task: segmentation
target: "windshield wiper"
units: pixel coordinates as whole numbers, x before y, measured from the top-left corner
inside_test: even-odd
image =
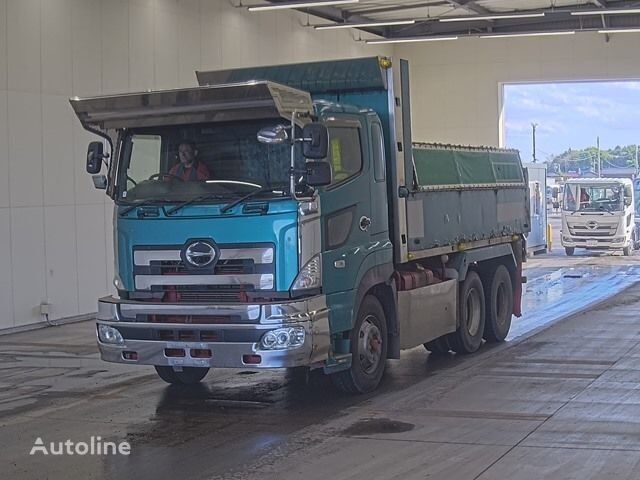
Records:
[[[228,197],[223,196],[219,194],[207,194],[191,199],[173,207],[168,210],[165,214],[170,215],[176,212],[184,207],[192,204],[209,200],[223,199]]]
[[[224,206],[220,209],[220,213],[225,213],[229,210],[249,199],[253,197],[262,193],[274,191],[272,187],[261,187],[261,188],[253,191],[243,196]]]
[[[126,208],[120,212],[120,216],[123,216],[127,214],[134,209],[138,207],[155,203],[159,202],[163,202],[167,200],[161,199],[148,199],[141,201],[135,202],[131,204]]]

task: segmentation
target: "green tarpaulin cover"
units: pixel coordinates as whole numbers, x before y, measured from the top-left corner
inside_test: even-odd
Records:
[[[513,185],[524,185],[524,179],[521,161],[517,150],[497,149],[481,147],[468,147],[433,144],[415,143],[413,147],[413,157],[419,189],[465,188],[476,187],[487,187]]]

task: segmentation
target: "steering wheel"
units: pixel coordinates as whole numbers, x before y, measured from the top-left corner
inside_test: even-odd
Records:
[[[155,173],[157,174],[153,174],[147,179],[150,180],[160,180],[166,178],[176,179],[184,183],[184,179],[176,175],[169,173]]]

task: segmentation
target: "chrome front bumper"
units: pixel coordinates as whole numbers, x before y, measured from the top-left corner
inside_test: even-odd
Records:
[[[592,238],[586,237],[571,237],[561,236],[561,245],[564,247],[571,247],[591,249],[621,249],[628,245],[625,241],[614,242],[612,237],[596,237]]]
[[[218,305],[153,304],[121,300],[110,297],[101,298],[98,303],[97,324],[105,324],[120,330],[124,338],[124,344],[108,344],[97,339],[103,361],[118,363],[181,367],[185,366],[235,368],[276,368],[321,365],[327,360],[330,349],[329,316],[325,296],[321,295],[302,300],[264,305]],[[275,328],[302,326],[305,330],[305,340],[301,346],[282,350],[261,350],[259,340],[263,334]],[[254,341],[165,341],[150,339],[141,340],[140,337],[159,330],[186,331],[197,337],[201,331],[218,332],[221,337],[252,337]],[[203,315],[230,315],[239,323],[150,323],[135,321],[136,315],[178,315],[196,318]],[[260,363],[245,363],[246,356],[260,355]],[[167,349],[184,352],[184,356],[167,355]],[[211,358],[200,358],[202,350],[210,350]],[[129,357],[135,352],[137,360],[125,359],[124,352]]]

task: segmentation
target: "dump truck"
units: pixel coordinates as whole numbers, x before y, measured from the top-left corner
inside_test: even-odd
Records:
[[[322,369],[339,389],[356,394],[374,390],[383,376],[387,359],[399,359],[401,350],[423,345],[431,352],[473,353],[485,342],[500,342],[507,336],[513,315],[520,316],[525,235],[530,230],[528,181],[517,151],[413,142],[412,138],[408,62],[400,59],[374,57],[346,60],[197,72],[198,87],[69,100],[83,127],[102,138],[88,147],[87,172],[114,202],[115,286],[118,294],[99,299],[96,330],[101,359],[109,362],[154,366],[161,379],[173,384],[199,383],[211,368],[271,368]]]
[[[573,255],[576,248],[591,250],[619,250],[627,257],[639,246],[640,236],[635,220],[635,209],[634,188],[632,180],[627,178],[581,178],[567,180],[564,186],[564,197],[562,205],[562,223],[561,242],[568,256]]]

